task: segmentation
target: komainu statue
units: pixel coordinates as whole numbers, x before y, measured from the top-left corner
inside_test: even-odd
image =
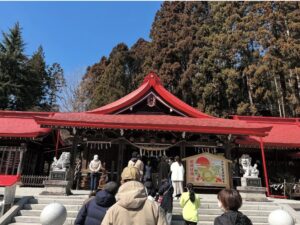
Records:
[[[244,172],[243,177],[251,177],[258,178],[259,172],[259,170],[257,168],[257,164],[254,164],[254,165],[252,168],[251,163],[252,158],[247,154],[243,154],[239,160],[241,167],[243,174]]]
[[[54,159],[54,160],[52,164],[51,165],[51,170],[54,171],[65,171],[69,168],[70,164],[70,153],[68,152],[62,152],[62,153],[58,160],[55,156]]]

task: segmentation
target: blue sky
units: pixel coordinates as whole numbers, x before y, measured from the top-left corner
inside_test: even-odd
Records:
[[[68,82],[72,82],[75,76],[84,73],[86,66],[91,65],[99,61],[103,55],[108,56],[113,47],[122,42],[126,43],[130,48],[140,37],[149,40],[150,29],[156,13],[160,8],[161,2],[0,2],[0,30],[5,32],[18,21],[23,29],[23,37],[26,43],[26,53],[30,56],[41,44],[44,49],[47,63],[50,64],[57,62],[61,64],[65,71],[65,75]]]

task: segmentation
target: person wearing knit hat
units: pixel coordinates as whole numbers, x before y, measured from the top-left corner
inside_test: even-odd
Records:
[[[140,175],[139,170],[135,167],[125,167],[122,172],[121,175],[121,182],[122,184],[128,181],[139,181],[140,179]]]

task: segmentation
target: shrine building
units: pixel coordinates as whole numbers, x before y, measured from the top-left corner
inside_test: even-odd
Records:
[[[74,113],[62,112],[28,112],[0,111],[0,174],[20,174],[24,176],[48,176],[50,164],[54,156],[59,156],[62,152],[67,151],[71,153],[71,166],[73,170],[77,159],[81,159],[81,177],[80,188],[86,188],[88,181],[88,165],[94,154],[99,155],[100,160],[105,163],[111,180],[119,180],[121,171],[125,167],[133,151],[139,152],[143,159],[159,158],[164,155],[171,157],[178,155],[183,159],[201,153],[209,153],[219,156],[223,156],[231,162],[230,171],[231,187],[240,175],[237,166],[239,157],[243,154],[251,155],[253,163],[257,162],[263,182],[267,188],[268,195],[270,182],[277,182],[278,174],[284,170],[296,178],[300,178],[300,164],[298,159],[300,155],[300,125],[299,118],[286,118],[243,116],[237,116],[233,115],[231,119],[218,118],[204,113],[194,108],[182,101],[165,89],[157,75],[151,72],[144,79],[140,87],[122,98],[99,108],[90,111]]]

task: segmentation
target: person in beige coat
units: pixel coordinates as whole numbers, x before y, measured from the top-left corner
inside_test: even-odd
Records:
[[[120,188],[116,196],[117,201],[107,212],[101,224],[102,225],[142,225],[167,225],[167,223],[164,211],[154,202],[147,199],[146,191],[144,185],[138,181],[140,177],[139,171],[134,167],[125,167],[121,175],[122,179],[121,183],[123,183]]]

